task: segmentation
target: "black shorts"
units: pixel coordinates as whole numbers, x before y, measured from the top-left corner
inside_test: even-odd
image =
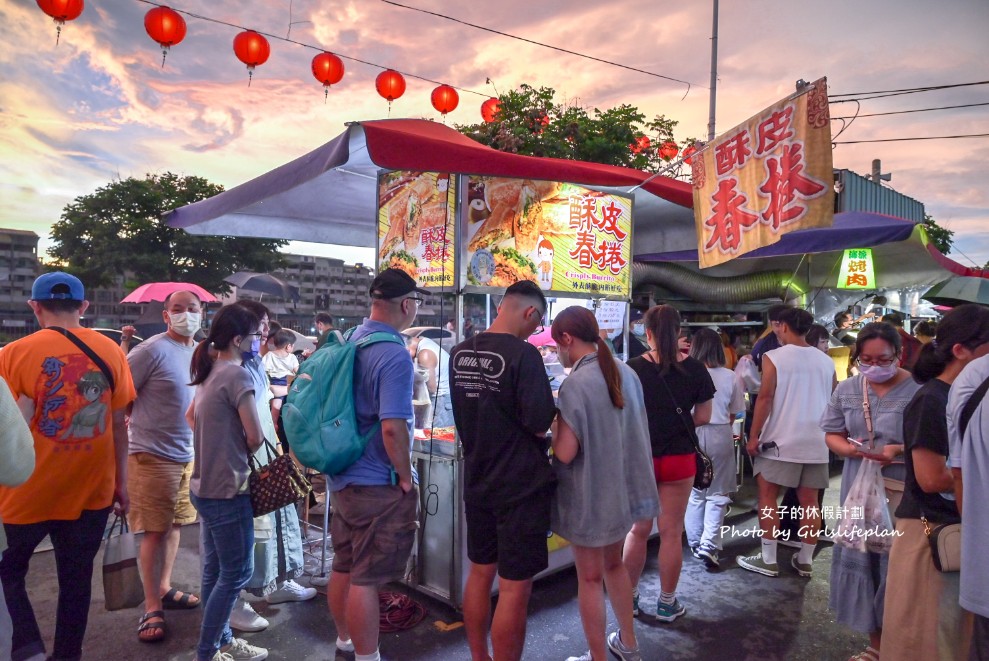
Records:
[[[500,506],[489,503],[465,503],[467,530],[467,552],[469,560],[476,564],[497,564],[499,576],[508,580],[528,580],[548,567],[548,552],[547,539],[550,528],[551,494],[547,491],[518,502]]]

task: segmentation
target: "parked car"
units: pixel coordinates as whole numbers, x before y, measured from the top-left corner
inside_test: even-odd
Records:
[[[445,350],[450,351],[457,343],[455,333],[445,328],[421,326],[422,327],[412,327],[404,331],[404,334],[410,337],[424,337],[430,339],[439,344]]]

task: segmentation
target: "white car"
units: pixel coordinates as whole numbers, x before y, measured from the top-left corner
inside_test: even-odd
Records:
[[[455,333],[445,328],[421,326],[423,327],[412,327],[405,330],[402,334],[412,337],[424,337],[430,339],[439,344],[444,349],[449,352],[455,346],[457,342]]]

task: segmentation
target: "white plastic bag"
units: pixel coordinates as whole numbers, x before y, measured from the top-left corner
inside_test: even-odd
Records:
[[[842,516],[835,530],[834,537],[835,543],[847,548],[862,552],[868,551],[881,554],[887,554],[891,548],[895,534],[886,500],[884,483],[879,462],[864,458],[840,511]]]
[[[751,355],[746,354],[740,358],[734,370],[735,374],[741,379],[745,386],[746,391],[750,393],[758,393],[761,386],[761,375]]]

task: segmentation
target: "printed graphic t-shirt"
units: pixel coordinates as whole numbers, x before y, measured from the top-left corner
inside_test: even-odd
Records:
[[[115,379],[113,393],[102,371],[69,340],[55,331],[43,330],[9,344],[0,353],[0,374],[7,382],[15,399],[24,394],[33,401],[34,410],[30,423],[35,445],[36,469],[23,485],[14,488],[0,487],[0,516],[6,524],[27,524],[50,520],[75,520],[85,510],[97,510],[111,506],[116,473],[111,412],[125,408],[136,396],[131,374],[124,355],[116,343],[89,328],[68,329],[103,359]]]
[[[556,412],[552,392],[540,354],[534,346],[509,334],[484,332],[454,347],[450,365],[451,395],[456,426],[464,447],[465,463],[465,501],[512,503],[537,493],[556,481],[547,455],[548,440],[537,435],[547,432]]]

